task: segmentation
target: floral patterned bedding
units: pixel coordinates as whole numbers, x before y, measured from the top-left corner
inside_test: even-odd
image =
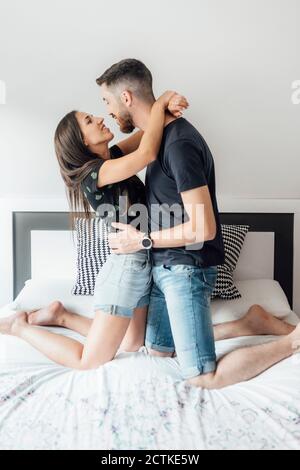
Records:
[[[49,364],[0,364],[0,449],[123,449],[261,449],[300,449],[300,361],[295,356],[282,362],[250,382],[240,384],[217,391],[200,390],[186,385],[182,380],[176,359],[151,358],[143,347],[140,352],[119,354],[117,359],[95,371],[79,372]],[[219,356],[230,349],[275,339],[271,337],[255,337],[217,342]]]

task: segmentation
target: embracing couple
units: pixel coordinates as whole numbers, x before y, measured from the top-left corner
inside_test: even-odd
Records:
[[[108,227],[111,254],[96,279],[94,298],[94,320],[67,311],[59,301],[54,302],[46,308],[29,313],[20,312],[0,321],[0,333],[18,335],[55,362],[67,367],[82,370],[96,368],[113,359],[118,351],[137,351],[145,344],[149,354],[173,357],[177,355],[183,378],[193,385],[210,389],[220,388],[253,378],[274,364],[293,354],[293,344],[300,335],[300,330],[275,318],[258,305],[252,306],[242,319],[212,327],[210,301],[217,274],[217,265],[224,263],[224,250],[216,196],[214,163],[210,150],[201,135],[182,115],[189,105],[186,98],[174,92],[166,92],[156,101],[153,93],[151,73],[143,63],[133,58],[114,64],[97,81],[109,115],[115,119],[122,132],[130,134],[136,127],[141,130],[116,145],[109,146],[115,135],[104,125],[104,119],[84,112],[74,111],[66,115],[58,125],[55,135],[55,147],[61,173],[67,188],[71,212],[84,211],[88,220],[92,217],[91,206]],[[226,355],[217,364],[214,341],[236,337],[260,334],[280,335],[280,339],[271,343],[236,350]],[[64,326],[86,336],[85,345],[67,337],[55,334],[37,326],[52,325]],[[147,168],[145,186],[135,174]]]

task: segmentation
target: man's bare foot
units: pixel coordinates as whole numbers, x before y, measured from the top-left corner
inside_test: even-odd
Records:
[[[32,312],[28,314],[28,323],[32,325],[45,326],[63,326],[63,315],[66,311],[63,305],[60,301],[53,301],[49,306],[39,310]]]
[[[292,342],[292,347],[294,355],[295,354],[299,354],[300,352],[300,322],[297,327],[295,329],[289,336]]]
[[[19,311],[7,317],[3,318],[0,319],[0,334],[9,335],[15,335],[15,326],[18,325],[26,323],[27,325],[27,312],[23,311]]]
[[[295,326],[289,324],[275,317],[269,313],[259,305],[253,305],[249,310],[245,317],[241,321],[245,330],[245,336],[250,335],[273,335],[284,336],[290,334],[295,330]]]

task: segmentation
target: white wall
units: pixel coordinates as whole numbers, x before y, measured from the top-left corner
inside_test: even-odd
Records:
[[[1,174],[0,197],[63,197],[65,193],[54,154],[52,141],[55,127],[60,117],[72,108],[83,109],[99,115],[105,113],[95,80],[109,65],[125,57],[136,57],[144,61],[153,72],[156,94],[170,87],[186,94],[192,104],[187,116],[205,136],[214,154],[217,170],[218,190],[220,195],[247,198],[300,199],[300,142],[299,135],[300,107],[291,103],[291,85],[294,80],[300,79],[300,0],[173,0],[168,1],[154,0],[150,2],[134,0],[107,2],[100,0],[0,0],[0,80],[6,80],[8,104],[0,106],[0,150]],[[296,278],[299,286],[300,272],[297,267]]]

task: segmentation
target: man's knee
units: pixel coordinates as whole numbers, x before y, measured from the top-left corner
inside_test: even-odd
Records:
[[[225,384],[221,377],[218,374],[214,373],[209,373],[207,374],[199,375],[199,376],[192,378],[188,380],[188,383],[194,386],[199,388],[211,390],[215,390],[224,388]]]

